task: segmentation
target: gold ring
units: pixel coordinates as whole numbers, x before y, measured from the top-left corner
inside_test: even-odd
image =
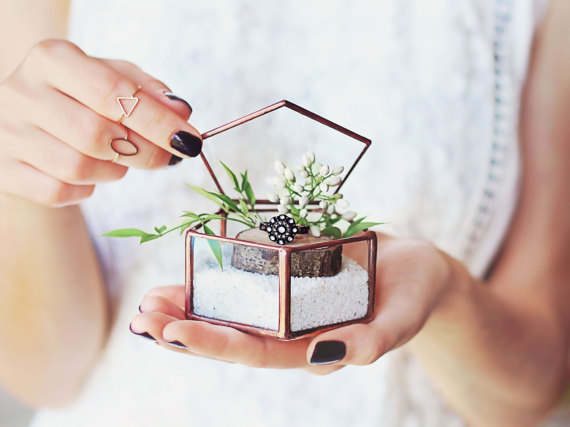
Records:
[[[129,97],[120,96],[116,98],[118,104],[119,104],[122,114],[118,122],[121,123],[124,117],[128,117],[131,115],[139,101],[139,98],[135,96],[141,89],[141,86],[138,86],[134,93]]]
[[[139,150],[136,144],[128,139],[128,129],[126,129],[126,133],[124,138],[114,138],[110,139],[109,144],[110,148],[115,154],[111,162],[116,163],[121,155],[129,157],[129,156],[133,156],[137,154]],[[123,144],[130,146],[131,150],[122,150],[116,146],[119,141]]]

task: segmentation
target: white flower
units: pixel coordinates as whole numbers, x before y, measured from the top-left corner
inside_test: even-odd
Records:
[[[299,199],[298,203],[301,208],[305,207],[309,202],[309,198],[307,196],[303,196]]]
[[[300,193],[304,192],[303,191],[303,185],[299,183],[295,183],[292,188],[295,192]]]
[[[309,175],[307,171],[304,168],[300,170],[299,175],[303,178],[308,178]]]
[[[286,168],[286,165],[282,162],[278,160],[276,162],[275,160],[274,167],[275,169],[278,174],[282,174]]]
[[[357,213],[353,211],[349,211],[345,213],[342,216],[343,219],[348,221],[352,220],[356,217]]]
[[[319,203],[319,207],[324,210],[325,209],[327,209],[328,205],[329,204],[325,201],[322,201]]]
[[[279,205],[277,209],[280,214],[286,214],[290,211],[289,210],[288,206],[284,205]]]
[[[271,192],[267,194],[267,197],[269,201],[275,203],[279,201],[279,199],[278,195],[273,192]]]
[[[286,183],[283,177],[279,176],[275,176],[277,177],[273,177],[271,182],[272,182],[273,185],[278,188],[283,188],[286,184]]]
[[[330,169],[328,165],[322,165],[319,170],[319,174],[324,177],[328,175],[330,171]]]
[[[287,205],[289,204],[291,200],[289,196],[283,196],[285,197],[281,197],[279,202],[280,202],[281,205]]]
[[[313,236],[318,237],[320,237],[321,233],[320,228],[314,225],[312,226],[310,226],[310,232]]]
[[[307,217],[308,213],[307,209],[301,209],[299,213],[299,215],[302,219],[303,218]]]
[[[295,177],[293,171],[289,168],[285,168],[283,173],[284,173],[285,178],[290,181],[295,179]]]
[[[327,183],[331,186],[335,186],[339,185],[341,181],[341,177],[337,176],[331,176],[331,177],[327,179]]]
[[[302,159],[302,165],[305,167],[309,167],[312,163],[312,162],[308,156],[306,155],[308,154],[303,154]]]
[[[319,186],[320,190],[325,193],[329,190],[329,186],[326,182],[322,182]]]
[[[306,154],[306,155],[312,164],[315,160],[315,155],[312,151],[308,151]]]
[[[344,171],[344,167],[342,166],[334,166],[332,170],[332,174],[336,176],[337,175],[339,175]]]
[[[336,210],[337,212],[342,214],[343,213],[348,209],[350,205],[348,201],[344,199],[341,199],[336,202]]]
[[[332,215],[335,211],[335,206],[333,205],[329,205],[327,209],[327,213],[330,215]]]
[[[289,190],[286,188],[281,188],[277,193],[277,194],[279,197],[280,198],[288,197],[289,195]]]

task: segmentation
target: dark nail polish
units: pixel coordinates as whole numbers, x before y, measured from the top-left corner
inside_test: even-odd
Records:
[[[179,101],[182,102],[187,105],[190,110],[191,113],[193,110],[190,104],[185,100],[179,97],[173,93],[171,92],[164,92],[164,95],[168,97],[171,100]]]
[[[171,147],[177,150],[183,154],[191,157],[195,157],[199,155],[201,151],[202,147],[202,140],[196,136],[188,132],[184,131],[179,131],[172,135],[170,142]]]
[[[168,166],[172,166],[177,164],[183,160],[182,158],[175,155],[172,155],[172,156],[168,164]]]
[[[141,305],[140,304],[138,308],[140,314],[141,313],[142,313]]]
[[[142,337],[146,339],[150,340],[154,342],[158,342],[156,339],[146,332],[140,333],[133,331],[132,326],[133,325],[129,325],[129,327],[130,331],[134,334]]]
[[[321,341],[316,344],[315,348],[311,357],[310,363],[315,365],[335,363],[341,360],[345,357],[346,353],[346,346],[344,342],[340,341]]]
[[[170,341],[172,342],[168,342],[168,344],[174,347],[175,347],[182,349],[187,349],[187,347],[183,344],[178,341]]]

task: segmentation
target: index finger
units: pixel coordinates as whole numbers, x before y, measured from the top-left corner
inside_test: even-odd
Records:
[[[195,157],[201,152],[202,140],[200,133],[173,111],[156,100],[135,82],[116,71],[101,60],[87,56],[76,46],[71,43],[54,43],[53,45],[44,44],[43,49],[52,50],[46,55],[41,55],[45,63],[46,79],[48,84],[72,97],[101,115],[113,121],[120,121],[126,126],[156,145],[174,154],[184,157]],[[67,65],[61,68],[61,62]]]

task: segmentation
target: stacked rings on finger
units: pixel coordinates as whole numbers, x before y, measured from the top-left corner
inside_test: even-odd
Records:
[[[133,156],[137,154],[139,150],[136,144],[128,139],[128,129],[126,129],[125,138],[112,138],[109,142],[110,147],[115,154],[111,162],[116,163],[121,155],[124,156]],[[134,93],[129,97],[120,96],[115,99],[120,106],[122,114],[118,121],[121,125],[124,117],[129,117],[132,113],[139,102],[139,98],[135,96],[141,89],[141,86],[138,86]]]

